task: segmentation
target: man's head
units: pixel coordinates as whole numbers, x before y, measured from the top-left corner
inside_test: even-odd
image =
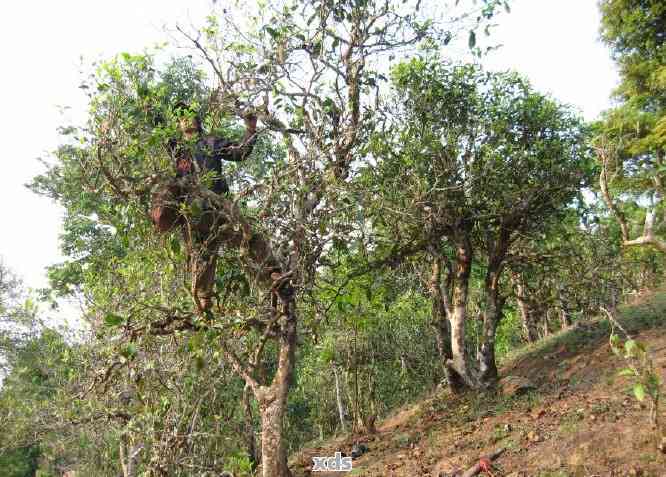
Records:
[[[201,120],[197,113],[192,110],[186,103],[180,103],[176,105],[176,109],[178,120],[178,126],[183,135],[187,140],[202,132],[202,127]]]

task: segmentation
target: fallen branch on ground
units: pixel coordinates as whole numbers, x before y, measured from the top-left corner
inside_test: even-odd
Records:
[[[477,463],[473,466],[460,475],[460,477],[473,477],[477,475],[483,471],[488,472],[490,471],[491,463],[495,460],[500,457],[505,450],[505,448],[500,448],[487,456],[481,457]]]

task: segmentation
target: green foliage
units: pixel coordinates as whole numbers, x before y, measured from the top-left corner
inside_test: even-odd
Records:
[[[365,168],[359,187],[372,191],[367,199],[375,227],[385,242],[395,240],[407,247],[414,243],[440,254],[458,271],[464,268],[458,251],[465,249],[471,263],[470,276],[460,275],[445,293],[462,301],[468,316],[479,314],[483,321],[476,332],[478,348],[494,355],[496,343],[495,331],[502,315],[503,300],[499,294],[502,270],[509,255],[518,253],[518,241],[543,242],[549,228],[570,216],[570,206],[579,198],[580,188],[590,182],[591,156],[586,143],[587,129],[579,117],[567,107],[533,90],[527,81],[514,73],[488,73],[473,65],[450,65],[433,56],[400,63],[392,71],[396,106],[387,108],[385,124],[371,139],[369,148],[377,159],[377,166]],[[473,330],[470,325],[465,333],[469,336]]]
[[[38,461],[40,453],[38,447],[30,447],[26,448],[21,448],[6,452],[0,452],[0,467],[3,477],[30,477],[34,476],[39,464]]]
[[[649,350],[643,343],[629,337],[622,343],[620,337],[613,332],[610,337],[610,345],[613,353],[623,358],[627,366],[619,371],[619,375],[630,378],[631,384],[631,391],[636,399],[641,402],[648,398],[650,403],[650,417],[652,424],[657,429],[657,435],[661,437],[661,429],[659,420],[660,412],[660,399],[663,393],[661,377],[656,369]]]
[[[292,449],[296,450],[306,441],[335,434],[340,425],[336,400],[335,380],[332,365],[336,365],[340,371],[343,401],[348,413],[348,423],[360,427],[364,417],[385,415],[391,410],[425,393],[442,378],[441,366],[433,365],[431,357],[437,353],[430,324],[430,304],[416,289],[409,277],[399,278],[395,274],[375,272],[347,281],[346,277],[350,267],[363,266],[363,257],[350,254],[346,257],[345,266],[341,265],[327,280],[333,286],[318,297],[318,302],[330,305],[326,326],[320,326],[315,344],[303,346],[300,366],[297,371],[297,384],[290,402],[289,435]]]
[[[480,55],[483,28],[506,1],[484,0],[450,32],[419,12],[420,2],[288,2],[276,9],[267,3],[248,19],[252,32],[226,27],[231,16],[209,17],[198,43],[209,54],[220,88],[212,91],[201,68],[186,57],[161,65],[151,54],[124,54],[98,65],[81,86],[91,99],[88,120],[82,127],[63,126],[63,142],[46,171],[31,184],[33,190],[58,201],[66,210],[61,246],[67,260],[48,269],[53,292],[82,299],[90,334],[76,343],[47,328],[23,337],[2,334],[2,351],[11,350],[10,370],[0,395],[0,413],[10,430],[2,439],[3,458],[29,463],[36,448],[45,473],[73,465],[82,475],[117,476],[121,450],[142,445],[137,467],[143,475],[193,475],[193,471],[252,475],[249,439],[260,431],[257,400],[245,401],[246,387],[228,354],[232,350],[242,362],[257,361],[244,380],[267,382],[277,373],[283,333],[268,329],[271,293],[257,284],[246,259],[253,236],[243,237],[243,246],[221,246],[215,280],[216,310],[202,317],[193,306],[187,264],[189,251],[177,232],[157,237],[146,214],[154,184],[176,172],[167,145],[183,140],[176,121],[182,115],[202,115],[205,131],[228,138],[239,137],[242,129],[231,120],[249,105],[258,105],[262,137],[249,161],[227,168],[237,191],[233,202],[251,229],[268,237],[267,244],[293,269],[299,302],[297,363],[286,408],[286,446],[294,452],[307,441],[333,435],[341,429],[333,368],[339,371],[343,419],[355,431],[371,416],[380,416],[428,392],[445,378],[433,326],[437,326],[427,267],[433,250],[449,263],[455,256],[457,239],[466,234],[473,251],[467,319],[480,317],[464,330],[470,349],[479,349],[488,339],[481,321],[490,306],[486,275],[498,263],[524,275],[531,300],[543,304],[537,315],[563,309],[582,316],[620,289],[647,284],[663,270],[656,256],[640,251],[620,261],[617,241],[606,240],[618,231],[596,209],[587,209],[579,193],[597,171],[590,161],[586,127],[569,108],[538,92],[517,73],[488,73],[473,65],[454,66],[441,61],[436,52],[451,41],[455,29],[465,32],[469,48]],[[524,330],[505,274],[495,289],[502,300],[492,350],[503,356],[522,344]],[[622,136],[634,122],[641,136],[624,153],[633,157],[658,141],[658,114],[636,109],[618,116],[613,135]],[[38,311],[26,296],[0,296],[0,311],[24,327]],[[393,92],[383,103],[385,73],[371,65],[409,48],[425,56],[399,62],[391,71]],[[192,199],[180,209],[188,219],[199,219],[206,210],[205,201]],[[639,380],[632,389],[637,398],[652,399],[654,382]],[[624,188],[639,195],[647,177],[632,172]],[[465,419],[473,420],[489,410],[480,394]],[[353,48],[341,35],[351,32],[370,35]],[[626,345],[624,352],[639,356],[639,344]],[[367,31],[357,26],[379,17]],[[545,322],[544,335],[556,326]],[[566,339],[583,339],[573,332]]]
[[[79,365],[62,335],[53,330],[45,328],[36,328],[15,342],[4,354],[10,369],[9,373],[5,376],[0,394],[0,417],[5,427],[0,442],[0,466],[9,475],[33,475],[38,466],[44,470],[52,469],[51,452],[63,437],[63,433],[58,431],[61,415],[69,398],[68,383]]]
[[[602,37],[611,47],[615,57],[625,69],[623,73],[631,80],[628,69],[635,68],[643,61],[659,63],[663,64],[666,55],[664,31],[666,30],[666,6],[659,0],[605,0],[599,3],[602,15]],[[660,71],[653,71],[649,74],[659,75]],[[648,86],[651,82],[644,82],[643,86]]]
[[[404,185],[393,189],[394,195],[405,191],[405,180],[410,181],[408,188],[412,197],[421,197],[427,207],[416,211],[419,222],[428,224],[429,214],[451,224],[458,218],[463,218],[480,227],[481,234],[489,227],[497,228],[500,217],[510,229],[532,232],[543,228],[546,223],[563,213],[587,178],[584,172],[589,167],[590,157],[584,143],[585,130],[579,119],[565,107],[532,90],[525,80],[514,74],[488,74],[473,66],[454,66],[422,60],[412,60],[393,69],[394,81],[404,101],[404,112],[395,112],[402,124],[387,134],[381,133],[373,143],[376,154],[386,159],[379,165],[385,180],[401,181]],[[405,178],[401,171],[413,169],[413,173]],[[521,213],[521,218],[508,220],[511,214]]]
[[[663,253],[663,246],[657,245],[663,234],[663,223],[649,224],[647,214],[663,214],[664,206],[661,199],[664,195],[666,136],[666,48],[664,33],[666,26],[666,6],[659,0],[605,0],[599,3],[602,15],[602,38],[610,47],[620,69],[621,83],[615,93],[622,103],[604,114],[598,127],[597,148],[606,173],[606,179],[611,195],[610,200],[616,202],[618,221],[628,223],[622,233],[625,242],[636,236],[644,236],[650,239],[647,244],[656,245]]]

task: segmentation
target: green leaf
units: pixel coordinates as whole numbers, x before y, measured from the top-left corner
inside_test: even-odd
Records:
[[[655,374],[650,374],[647,378],[647,385],[650,390],[650,395],[655,395],[659,393],[659,389],[661,385],[661,380],[659,376]]]
[[[636,383],[633,387],[633,392],[635,396],[638,401],[643,401],[645,397],[645,387],[640,383]]]
[[[617,374],[620,376],[634,376],[635,374],[635,372],[630,368],[624,368]]]
[[[610,344],[613,346],[618,346],[620,343],[620,339],[618,335],[614,334],[610,336]]]
[[[173,238],[170,242],[170,247],[171,251],[175,254],[178,254],[180,251],[181,246],[180,244],[180,240]]]
[[[625,342],[624,346],[625,352],[628,357],[633,356],[634,351],[637,349],[637,344],[635,340],[630,339]]]
[[[136,346],[132,343],[128,343],[121,351],[121,355],[129,359],[133,357],[137,354],[137,350]]]
[[[475,47],[476,43],[476,35],[475,31],[471,30],[469,35],[468,44],[470,49],[472,49]]]
[[[105,325],[111,327],[113,327],[120,326],[124,321],[123,317],[120,316],[115,314],[110,313],[105,316],[104,321]]]
[[[279,34],[276,30],[272,28],[267,26],[266,29],[266,30],[273,39],[276,39],[279,35]]]
[[[191,216],[194,218],[198,218],[202,216],[203,210],[201,204],[196,201],[193,201],[190,205]]]

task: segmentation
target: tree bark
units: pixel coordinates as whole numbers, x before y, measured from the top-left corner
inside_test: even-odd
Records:
[[[296,326],[295,304],[293,300],[289,300],[284,305],[283,320],[279,341],[280,346],[277,371],[269,387],[250,384],[258,401],[261,415],[262,429],[262,477],[293,477],[287,465],[287,456],[283,433],[283,421],[286,410],[287,400],[295,366]]]
[[[288,395],[295,367],[295,355],[297,326],[297,319],[293,294],[279,297],[284,304],[277,321],[277,331],[279,347],[277,369],[270,385],[261,385],[253,375],[252,369],[244,365],[230,349],[223,349],[226,358],[251,389],[258,403],[262,427],[261,431],[262,477],[293,477],[287,465],[287,457],[283,434],[283,421],[285,414]],[[272,326],[269,323],[266,328],[266,337]]]
[[[485,309],[483,313],[483,330],[481,346],[477,357],[479,364],[479,385],[484,388],[495,388],[499,379],[495,356],[495,344],[496,330],[503,314],[503,308],[505,299],[500,296],[499,289],[501,276],[504,266],[504,262],[510,241],[510,233],[508,228],[502,225],[495,240],[489,235],[487,239],[488,261],[484,286]]]
[[[244,426],[244,431],[247,449],[253,472],[257,467],[260,460],[256,443],[255,432],[253,421],[252,410],[250,400],[250,396],[251,390],[250,386],[246,384],[243,393],[243,405],[245,421]]]
[[[431,269],[431,275],[429,283],[429,290],[432,302],[431,317],[432,325],[435,329],[437,347],[439,356],[443,363],[452,358],[451,343],[451,333],[449,320],[451,313],[451,305],[449,297],[449,292],[452,278],[449,270],[444,281],[442,275],[444,265],[444,259],[437,253],[433,252],[434,257]]]
[[[449,386],[454,393],[460,392],[465,387],[476,387],[476,382],[470,369],[465,343],[465,328],[467,316],[467,306],[470,274],[472,265],[472,247],[469,238],[466,234],[459,237],[457,244],[452,306],[452,313],[450,317],[451,333],[451,358],[446,363],[446,369]]]
[[[337,365],[333,365],[333,369],[335,381],[336,393],[336,399],[338,410],[339,417],[341,428],[343,433],[347,432],[345,420],[345,411],[344,404],[341,391],[339,374],[338,370]]]
[[[498,290],[501,271],[501,265],[491,264],[488,269],[484,287],[485,303],[485,309],[483,315],[483,330],[481,346],[478,354],[479,368],[480,373],[479,378],[481,385],[486,388],[491,388],[497,385],[499,375],[496,364],[495,353],[495,344],[496,330],[502,315],[503,302],[500,298]]]
[[[521,318],[521,322],[525,338],[530,344],[538,340],[538,330],[537,325],[533,311],[528,299],[524,279],[521,273],[517,272],[512,272],[511,277],[514,287],[516,302]]]
[[[120,458],[123,477],[136,477],[136,466],[140,452],[144,446],[140,444],[132,445],[125,442],[126,435],[122,435],[120,440],[119,449]]]
[[[287,465],[287,459],[286,450],[283,437],[283,421],[285,410],[285,403],[282,399],[276,398],[272,401],[269,401],[260,406],[262,426],[262,473],[263,477],[293,477]]]
[[[547,338],[550,334],[550,318],[551,310],[549,307],[545,312],[543,316],[544,316],[543,325],[543,333],[542,338]]]
[[[562,307],[559,311],[560,312],[561,326],[563,330],[565,330],[571,327],[572,322],[570,317],[566,310]]]
[[[603,145],[597,148],[597,154],[602,166],[599,181],[602,198],[614,216],[620,226],[622,238],[622,245],[626,247],[637,246],[651,246],[662,252],[666,253],[666,242],[662,239],[654,234],[655,225],[656,209],[657,204],[653,204],[646,212],[643,228],[643,232],[640,238],[630,239],[630,228],[626,217],[624,213],[614,201],[609,188],[609,170],[610,162],[615,158],[611,157],[615,152]],[[664,189],[659,177],[656,174],[653,178],[659,202],[661,201],[661,197],[660,192]],[[663,160],[663,152],[658,152],[657,160],[660,165]]]
[[[568,310],[568,302],[565,295],[564,289],[561,284],[557,284],[557,296],[556,305],[558,309],[561,325],[561,329],[565,330],[571,327],[572,323],[571,315]]]

